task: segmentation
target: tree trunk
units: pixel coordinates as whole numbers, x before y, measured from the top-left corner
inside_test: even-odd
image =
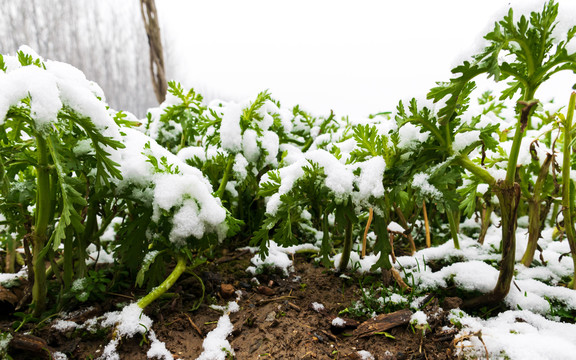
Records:
[[[156,97],[159,103],[161,103],[165,100],[167,89],[167,83],[166,79],[162,44],[157,12],[154,0],[141,0],[141,11],[147,35],[150,48],[150,68],[153,85]]]

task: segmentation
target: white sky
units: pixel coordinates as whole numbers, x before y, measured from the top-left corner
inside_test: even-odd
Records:
[[[451,68],[483,45],[482,37],[507,10],[509,4],[534,5],[535,9],[541,10],[543,0],[485,0],[481,1],[461,0],[346,1],[306,0],[276,1],[270,0],[234,1],[157,0],[162,26],[168,69],[168,76],[200,91],[208,100],[215,97],[239,100],[250,97],[267,88],[283,106],[298,104],[317,114],[328,114],[331,108],[339,115],[365,116],[371,113],[394,110],[398,100],[414,97],[423,98],[436,81],[448,81]],[[567,100],[574,78],[565,76],[564,84],[555,87]],[[571,1],[569,10],[574,10],[574,0],[561,0],[561,14],[567,13],[563,8]]]

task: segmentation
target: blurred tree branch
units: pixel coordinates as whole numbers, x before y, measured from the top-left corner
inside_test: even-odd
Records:
[[[164,63],[163,50],[157,12],[154,0],[141,0],[141,10],[150,49],[150,70],[155,94],[159,103],[162,103],[165,99],[167,90],[167,86]]]

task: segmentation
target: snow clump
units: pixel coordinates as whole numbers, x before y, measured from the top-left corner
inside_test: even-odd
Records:
[[[235,302],[229,302],[226,307],[212,307],[224,311],[224,315],[218,320],[217,326],[213,331],[209,332],[203,342],[203,348],[204,350],[196,360],[226,360],[230,354],[233,356],[235,354],[227,338],[233,331],[233,325],[230,320],[229,314],[238,311],[240,306]]]

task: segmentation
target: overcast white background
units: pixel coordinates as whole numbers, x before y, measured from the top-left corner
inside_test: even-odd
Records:
[[[540,10],[543,0],[508,1],[494,0],[472,1],[461,0],[343,1],[270,1],[209,1],[157,0],[165,45],[168,77],[179,80],[187,86],[197,88],[209,99],[216,97],[239,100],[253,96],[266,88],[284,105],[302,104],[305,109],[318,114],[327,114],[332,109],[339,115],[365,116],[371,113],[394,110],[398,100],[413,97],[422,98],[435,82],[449,80],[451,68],[481,48],[484,43],[482,37],[507,10],[510,4],[516,9],[534,8]],[[564,74],[560,82],[541,93],[568,97],[575,76]],[[571,19],[570,25],[576,23],[575,1],[560,1],[562,19]]]

